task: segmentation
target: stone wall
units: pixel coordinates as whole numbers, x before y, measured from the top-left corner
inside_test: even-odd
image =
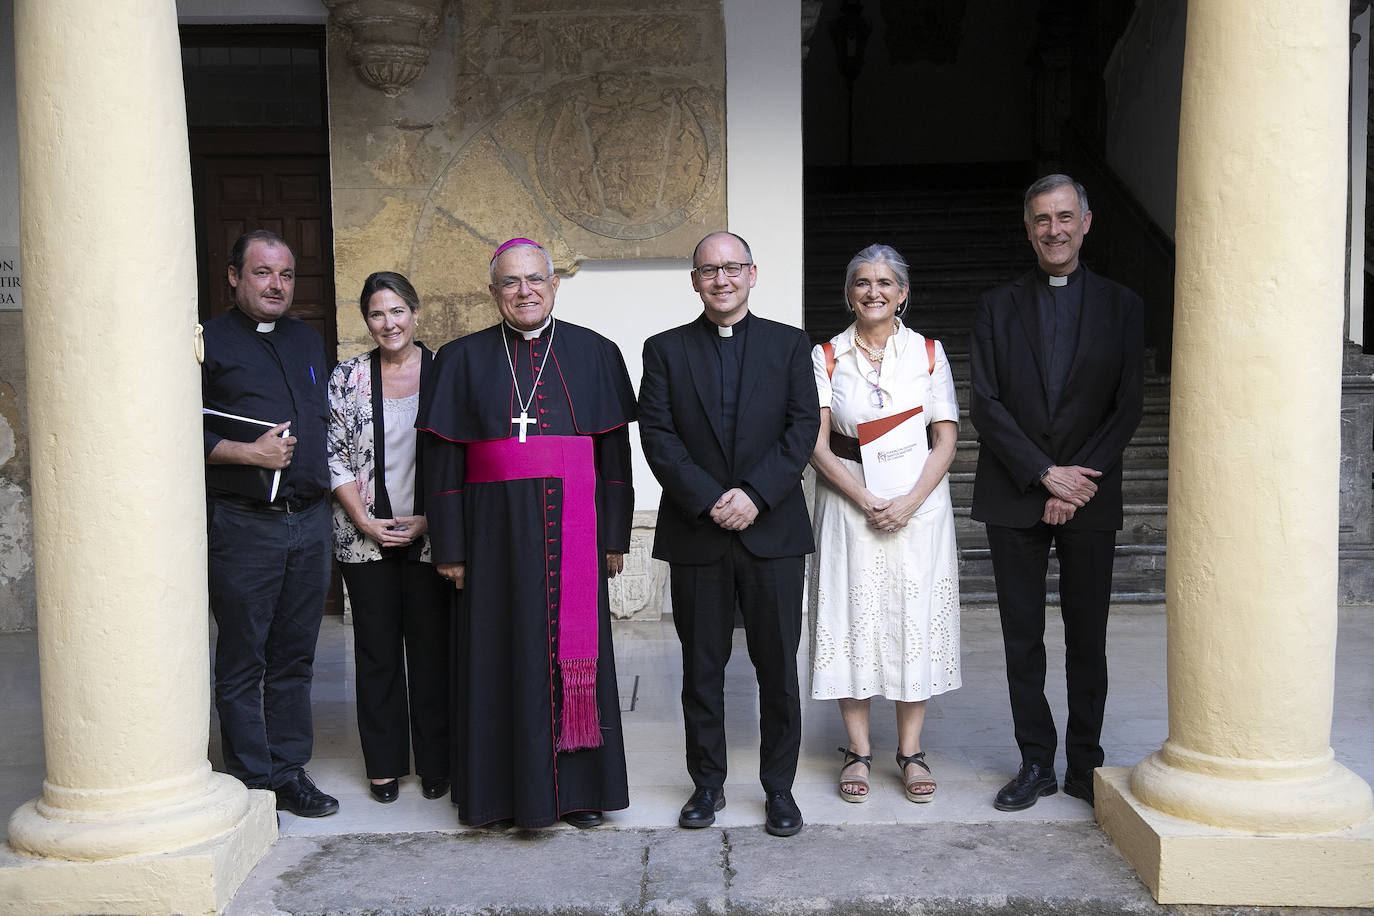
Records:
[[[423,299],[421,338],[434,346],[492,323],[496,314],[487,290],[489,254],[505,238],[528,235],[548,245],[560,273],[573,273],[582,259],[686,258],[703,233],[725,224],[724,31],[719,0],[683,0],[667,8],[648,0],[497,0],[431,4],[439,19],[417,42],[432,40],[422,71],[406,88],[375,89],[363,76],[385,68],[360,65],[355,48],[366,40],[359,13],[369,0],[333,0],[328,51],[336,272],[341,359],[371,347],[354,298],[368,272],[395,269],[409,275]]]
[[[0,631],[32,628],[36,621],[36,600],[34,584],[32,514],[26,423],[24,417],[24,356],[21,312],[0,312]]]
[[[1341,409],[1341,452],[1339,506],[1339,561],[1338,600],[1342,603],[1374,604],[1374,493],[1371,489],[1371,478],[1374,473],[1374,452],[1370,449],[1374,438],[1374,357],[1363,354],[1359,347],[1347,341],[1344,346]]]
[[[608,583],[612,619],[656,620],[661,617],[668,578],[668,563],[652,558],[652,548],[657,512],[650,510],[635,511],[633,518],[630,549],[626,555],[623,572]]]
[[[0,631],[32,628],[37,620],[33,565],[32,510],[25,410],[26,376],[22,311],[0,311]],[[0,0],[0,248],[16,249],[19,244],[17,114],[14,81],[13,0]]]

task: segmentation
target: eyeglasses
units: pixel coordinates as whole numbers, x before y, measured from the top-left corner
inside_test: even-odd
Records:
[[[740,276],[745,268],[752,265],[752,262],[741,263],[737,262],[729,262],[721,265],[703,265],[693,268],[693,272],[703,279],[707,280],[714,279],[722,270],[726,276],[731,278]]]
[[[523,283],[533,289],[540,289],[547,283],[547,279],[544,275],[533,274],[524,277],[510,276],[502,278],[499,282],[499,286],[504,290],[515,290]]]
[[[879,385],[879,372],[876,368],[866,373],[866,379],[869,384],[873,386],[869,393],[869,398],[871,406],[881,409],[885,406],[883,393]]]

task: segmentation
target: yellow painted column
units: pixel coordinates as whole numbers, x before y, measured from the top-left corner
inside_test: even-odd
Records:
[[[12,855],[0,867],[0,912],[201,912],[220,907],[275,837],[272,797],[210,770],[206,757],[209,717],[208,631],[199,372],[193,346],[197,295],[194,229],[175,5],[169,0],[16,0],[15,11],[25,342],[29,385],[40,674],[47,772],[40,797],[16,810],[8,823]]]
[[[1338,530],[1348,59],[1348,5],[1284,0],[1208,0],[1189,3],[1179,146],[1176,299],[1171,412],[1167,566],[1169,739],[1133,770],[1099,771],[1098,817],[1161,902],[1338,905],[1374,904],[1374,836],[1369,785],[1335,762],[1330,744],[1336,638]]]

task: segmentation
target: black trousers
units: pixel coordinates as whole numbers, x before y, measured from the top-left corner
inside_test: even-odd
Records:
[[[215,703],[220,722],[225,770],[252,788],[276,788],[291,779],[310,759],[313,747],[311,692],[315,651],[331,569],[331,515],[325,499],[299,513],[279,513],[212,498],[208,501],[208,579],[210,602],[217,625],[214,665]]]
[[[726,743],[724,727],[724,672],[731,654],[736,602],[743,616],[748,650],[759,683],[760,753],[760,780],[765,790],[790,790],[795,776],[801,738],[801,714],[797,664],[802,609],[803,557],[756,558],[734,537],[730,550],[714,564],[670,566],[670,583],[675,627],[682,645],[683,669],[682,701],[686,735],[686,766],[697,787],[722,788],[726,777]]]
[[[376,561],[340,564],[349,593],[353,617],[357,718],[367,777],[384,778],[411,774],[410,752],[413,745],[416,773],[425,776],[449,776],[449,650],[450,604],[455,589],[439,576],[432,565],[400,556],[388,556]]]
[[[1025,529],[986,525],[997,590],[1015,735],[1024,762],[1053,767],[1058,738],[1050,708],[1044,694],[1046,655],[1044,640],[1047,571],[1050,547],[1054,545],[1060,568],[1061,613],[1064,625],[1068,719],[1064,743],[1069,770],[1086,771],[1102,765],[1105,756],[1100,741],[1107,689],[1106,635],[1116,531],[1068,530],[1040,523]]]

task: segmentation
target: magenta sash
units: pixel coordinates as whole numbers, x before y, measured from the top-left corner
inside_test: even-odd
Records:
[[[560,590],[558,665],[562,682],[563,708],[556,750],[567,751],[602,746],[595,690],[598,649],[598,617],[599,573],[595,495],[595,469],[590,436],[534,436],[521,443],[515,438],[467,444],[465,478],[466,483],[498,482],[522,479],[559,478],[565,483],[562,511],[562,543],[552,547],[560,554],[557,580],[550,580],[549,593]]]

